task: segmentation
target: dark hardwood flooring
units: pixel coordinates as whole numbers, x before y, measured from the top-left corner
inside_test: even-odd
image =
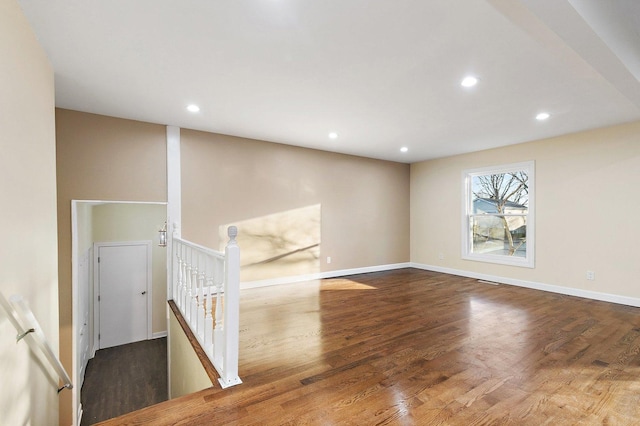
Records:
[[[640,309],[505,285],[495,286],[460,277],[414,269],[393,271],[241,291],[240,375],[244,384],[223,390],[217,386],[108,421],[105,425],[462,425],[640,425]]]
[[[81,394],[83,413],[81,426],[89,425],[121,415],[168,400],[167,381],[167,338],[161,338],[98,350],[95,357],[89,361]]]

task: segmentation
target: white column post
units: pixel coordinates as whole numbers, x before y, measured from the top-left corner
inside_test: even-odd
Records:
[[[182,267],[181,262],[174,262],[176,254],[172,256],[173,236],[181,237],[181,233],[179,227],[181,223],[181,197],[180,144],[180,128],[175,126],[166,126],[167,182],[167,234],[169,237],[167,243],[167,251],[169,258],[167,260],[167,299],[173,298],[175,303],[179,305],[179,300],[176,300],[176,296],[181,295],[181,288],[176,289],[175,286],[179,285],[178,274]],[[168,361],[167,388],[171,390],[171,351],[167,349]],[[169,330],[169,319],[170,313],[167,305],[166,312],[166,316],[167,330]]]
[[[166,128],[167,156],[167,235],[174,237],[181,237],[180,225],[181,223],[181,185],[180,154],[180,127],[168,126]],[[177,275],[178,271],[174,268],[173,259],[167,259],[167,297],[169,298],[177,293],[171,288],[177,281]],[[167,245],[167,250],[168,254],[172,254],[172,238],[168,238]]]
[[[228,231],[229,241],[225,249],[226,265],[226,269],[224,301],[224,341],[225,339],[223,358],[223,377],[219,378],[220,385],[224,388],[241,383],[238,373],[239,339],[239,322],[240,250],[236,242],[237,230],[236,226],[229,226]]]

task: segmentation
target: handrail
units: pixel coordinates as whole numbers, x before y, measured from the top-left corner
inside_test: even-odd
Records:
[[[229,241],[223,253],[199,245],[182,239],[175,231],[172,239],[174,275],[172,279],[171,292],[174,302],[194,335],[220,376],[219,381],[223,389],[242,383],[238,375],[239,325],[239,281],[240,259],[239,248],[236,241],[237,229],[234,225],[228,228]]]
[[[8,304],[4,297],[0,297],[0,303],[6,311],[10,321],[14,326],[18,334],[15,339],[17,343],[24,339],[34,353],[33,343],[42,353],[50,364],[56,371],[59,377],[65,384],[57,390],[59,394],[64,388],[72,389],[73,385],[71,379],[59,360],[52,350],[40,325],[27,303],[22,296],[18,294],[11,296]],[[28,335],[32,335],[34,339],[25,339]]]
[[[198,250],[205,254],[222,259],[224,259],[225,255],[224,253],[218,251],[198,244],[178,237],[174,237],[174,239],[179,240],[182,245]]]

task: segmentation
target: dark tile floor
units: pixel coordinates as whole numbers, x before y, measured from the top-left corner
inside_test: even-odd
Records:
[[[89,361],[81,394],[83,413],[81,425],[85,426],[137,410],[167,400],[168,396],[167,383],[167,338],[150,340],[138,342],[116,347],[99,350],[94,358]]]

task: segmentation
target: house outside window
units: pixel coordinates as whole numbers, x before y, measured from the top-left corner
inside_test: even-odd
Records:
[[[534,204],[535,194],[534,161],[467,170],[463,171],[463,202],[462,259],[534,268],[534,225]]]

